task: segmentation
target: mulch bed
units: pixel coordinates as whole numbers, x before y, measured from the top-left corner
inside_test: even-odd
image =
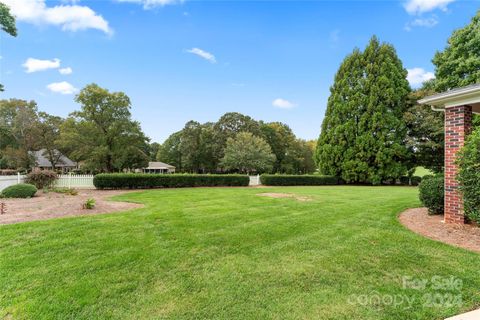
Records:
[[[28,221],[49,219],[70,216],[76,216],[108,213],[122,211],[143,207],[143,205],[139,204],[115,201],[109,201],[108,198],[124,193],[129,191],[105,190],[78,190],[79,194],[75,196],[51,192],[45,193],[41,191],[37,192],[36,196],[28,199],[0,199],[0,202],[6,203],[6,213],[0,216],[0,224],[10,224]],[[96,203],[94,209],[83,209],[82,206],[88,198],[94,198]]]
[[[399,219],[404,226],[418,234],[422,235],[431,239],[443,242],[455,246],[480,253],[480,228],[477,226],[466,224],[461,225],[455,224],[445,224],[443,221],[443,215],[428,215],[428,212],[426,208],[416,208],[412,209],[409,209],[400,214]]]

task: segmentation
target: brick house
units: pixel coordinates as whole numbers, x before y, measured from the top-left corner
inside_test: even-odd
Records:
[[[480,84],[477,84],[450,90],[446,92],[430,96],[423,99],[419,100],[420,104],[430,105],[433,110],[445,112],[445,204],[444,221],[447,223],[465,223],[465,219],[463,209],[463,199],[458,190],[458,181],[456,180],[457,168],[455,161],[457,153],[463,146],[467,135],[472,132],[472,117],[473,113],[480,114]]]

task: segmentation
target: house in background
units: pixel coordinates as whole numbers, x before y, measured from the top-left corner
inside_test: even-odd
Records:
[[[35,164],[32,169],[35,170],[53,170],[52,164],[46,155],[47,155],[46,149],[41,149],[41,150],[29,152],[34,157]],[[57,162],[55,165],[55,171],[61,171],[62,173],[66,173],[74,170],[78,168],[78,164],[67,157],[57,150],[55,151]]]
[[[171,165],[161,162],[149,162],[148,167],[142,169],[140,170],[144,173],[161,174],[175,173],[175,167]]]

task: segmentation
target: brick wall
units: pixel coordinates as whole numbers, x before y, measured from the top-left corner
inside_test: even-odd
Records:
[[[458,106],[445,109],[445,212],[444,217],[446,223],[464,223],[465,219],[463,209],[463,200],[458,191],[458,183],[456,179],[457,169],[455,162],[456,153],[463,147],[466,136],[472,131],[472,108],[469,106]]]

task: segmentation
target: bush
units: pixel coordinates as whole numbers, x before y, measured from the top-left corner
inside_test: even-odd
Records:
[[[25,182],[31,184],[35,185],[37,189],[41,189],[51,187],[53,184],[58,178],[57,174],[55,172],[48,170],[34,170],[26,176]]]
[[[459,172],[457,176],[460,184],[460,191],[462,192],[464,203],[464,208],[466,217],[475,222],[480,223],[480,129],[478,129],[469,136],[464,147],[459,155],[458,160]]]
[[[441,175],[437,176],[425,176],[419,186],[419,196],[420,200],[424,206],[428,208],[429,214],[443,214],[444,210],[444,177]]]
[[[34,185],[30,184],[15,184],[17,185],[13,185],[6,188],[2,191],[2,196],[6,198],[29,198],[34,196],[37,191],[37,189]]]
[[[307,185],[336,185],[341,183],[341,180],[337,177],[333,176],[311,175],[278,175],[264,174],[260,177],[262,185],[279,186],[284,186]]]
[[[193,187],[231,186],[249,186],[249,177],[246,175],[195,174],[155,174],[115,173],[113,174],[99,174],[95,176],[93,181],[94,185],[97,189],[134,189],[157,188],[170,188]]]

